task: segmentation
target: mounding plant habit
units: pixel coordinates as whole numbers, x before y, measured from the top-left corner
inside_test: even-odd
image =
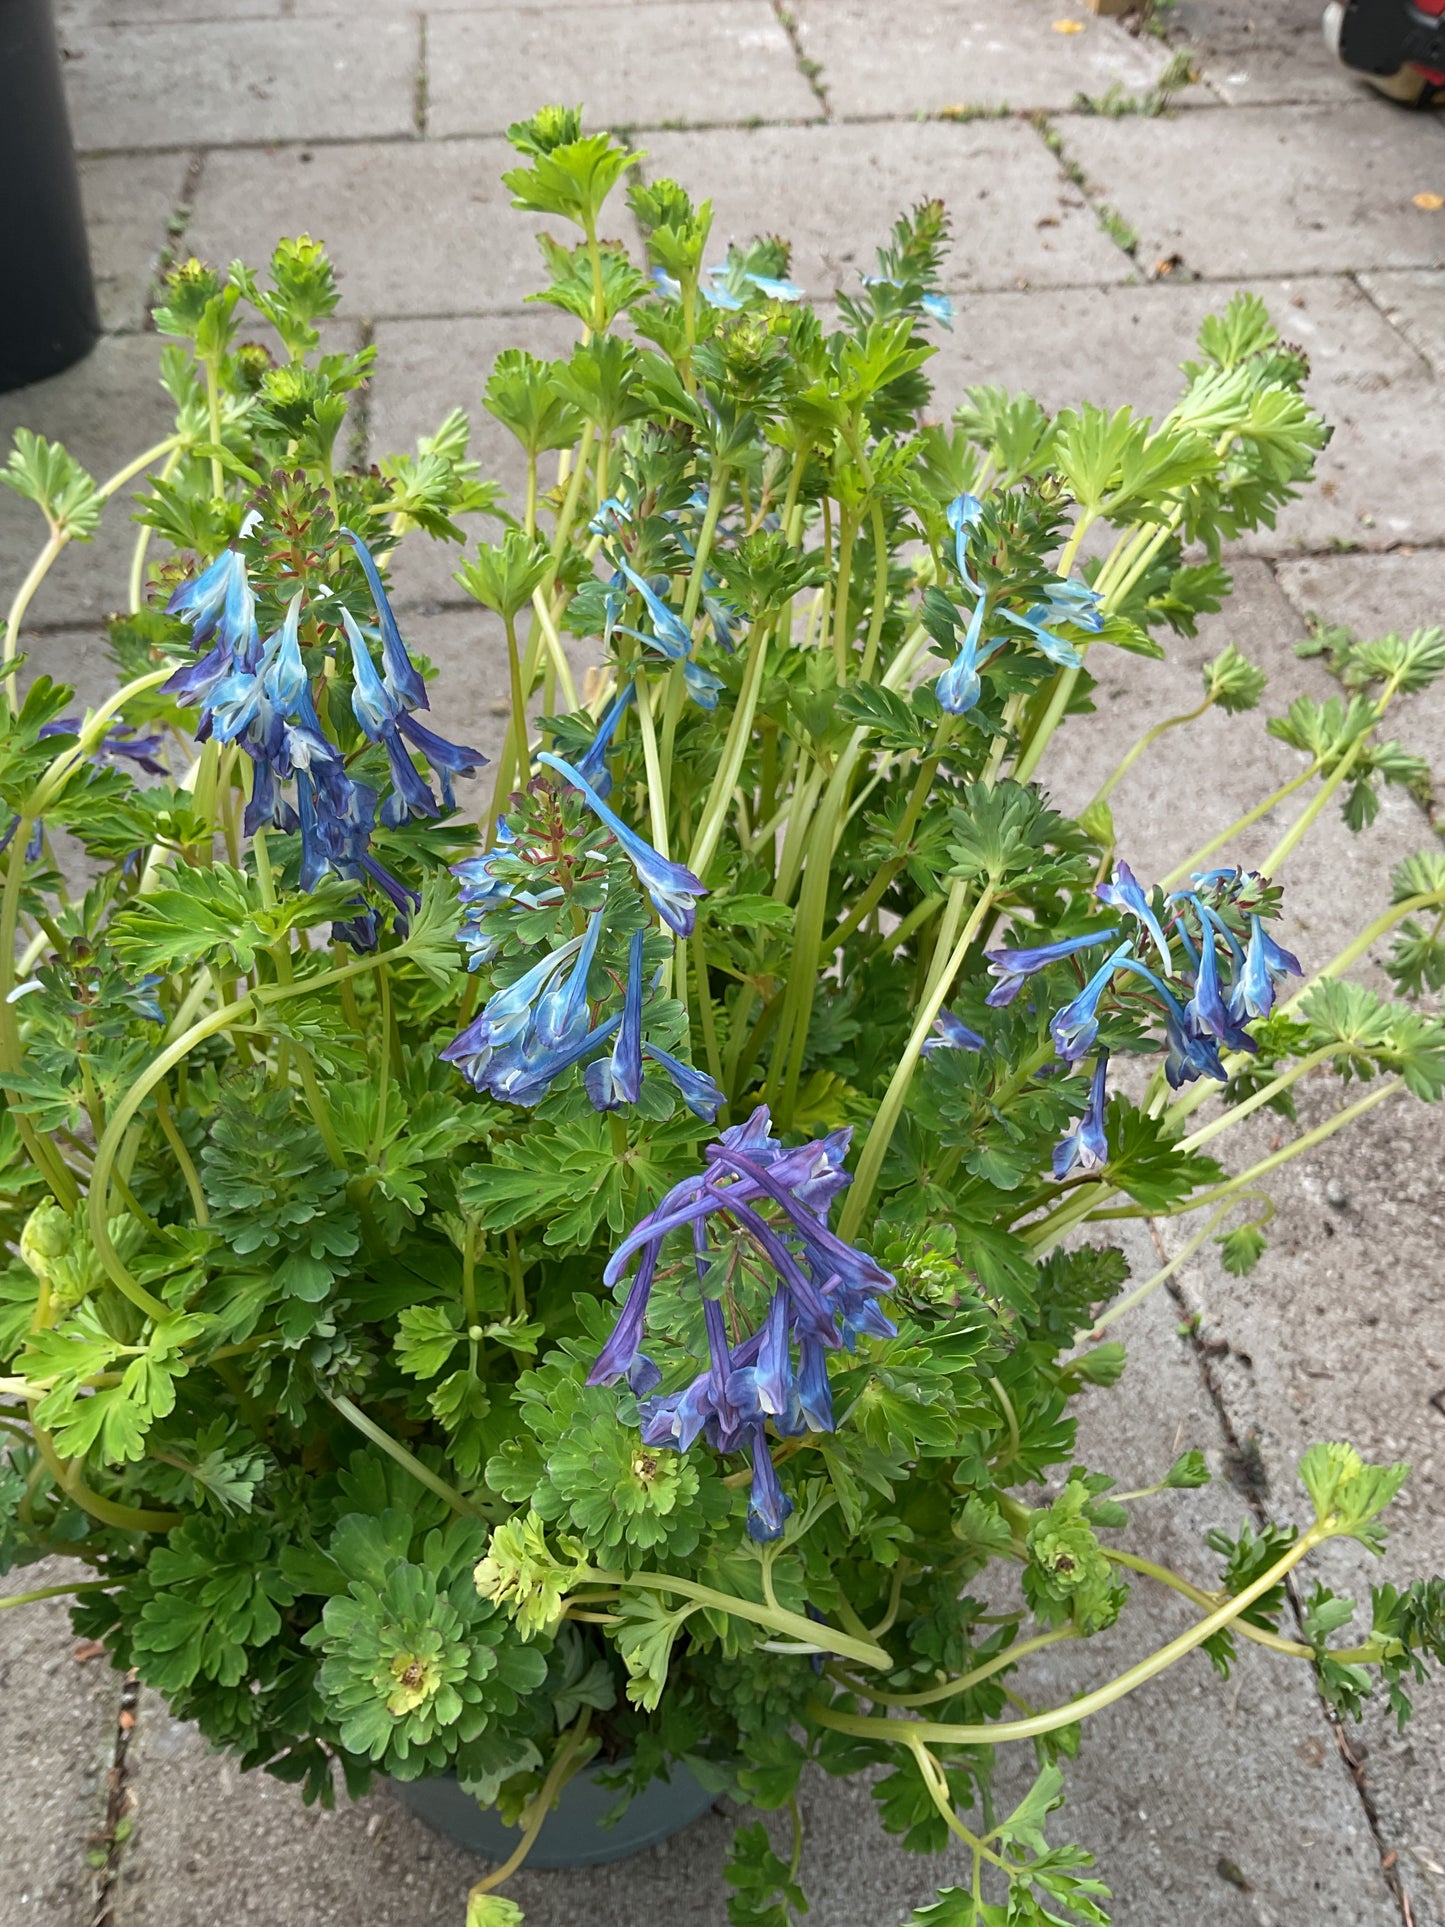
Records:
[[[320,351],[337,288],[316,243],[282,241],[266,273],[179,266],[156,315],[175,430],[99,486],[60,447],[22,432],[3,477],[43,514],[48,539],[9,608],[0,743],[0,1137],[9,1264],[0,1277],[0,1509],[7,1566],[59,1551],[86,1562],[74,1619],[218,1745],[329,1802],[336,1782],[449,1773],[520,1826],[518,1852],[472,1891],[471,1927],[520,1918],[499,1894],[569,1775],[600,1760],[624,1797],[678,1760],[756,1807],[788,1811],[795,1842],[743,1825],[727,1872],[733,1921],[781,1927],[805,1911],[798,1774],[873,1771],[881,1823],[920,1852],[962,1842],[964,1873],[915,1922],[1106,1921],[1107,1891],[1084,1850],[1045,1837],[1085,1721],[1197,1651],[1227,1674],[1241,1639],[1308,1666],[1341,1713],[1381,1690],[1403,1720],[1411,1682],[1445,1649],[1445,1587],[1377,1588],[1362,1609],[1318,1586],[1292,1624],[1285,1579],[1330,1538],[1382,1545],[1380,1515],[1406,1474],[1326,1442],[1301,1462],[1312,1524],[1216,1534],[1184,1574],[1131,1549],[1132,1515],[1209,1476],[1193,1446],[1138,1493],[1075,1461],[1072,1398],[1126,1370],[1111,1324],[1153,1288],[1093,1226],[1182,1215],[1241,1272],[1263,1252],[1267,1173],[1401,1089],[1434,1102],[1445,1082],[1445,858],[1429,837],[1343,954],[1295,957],[1277,927],[1288,859],[1328,808],[1364,831],[1386,781],[1421,790],[1429,773],[1383,733],[1387,712],[1445,668],[1442,634],[1320,639],[1340,695],[1292,701],[1267,727],[1299,753],[1299,773],[1221,835],[1149,878],[1116,845],[1109,798],[1179,716],[1155,724],[1072,819],[1049,801],[1049,745],[1088,704],[1099,654],[1130,651],[1139,677],[1230,590],[1220,545],[1265,524],[1308,478],[1326,431],[1300,394],[1306,366],[1248,295],[1205,323],[1176,408],[1159,421],[973,388],[944,427],[923,427],[947,221],[936,203],[901,218],[870,275],[825,320],[790,283],[783,242],[713,248],[709,207],[555,107],[512,129],[515,205],[550,218],[543,300],[575,317],[578,345],[554,362],[509,350],[477,378],[526,465],[517,502],[479,475],[460,414],[408,452],[362,469],[345,460],[348,412],[375,354]],[[493,764],[453,734],[386,583],[398,544],[448,543],[508,674],[510,722]],[[118,688],[90,711],[49,679],[29,606],[52,561],[137,488],[129,610],[109,623]],[[1332,1071],[1355,1092],[1248,1170],[1215,1162],[1228,1128]],[[1028,1705],[1011,1682],[1031,1652],[1096,1638],[1098,1685],[1063,1706]],[[1108,1629],[1171,1590],[1196,1604],[1193,1627],[1119,1672]],[[1200,709],[1253,710],[1265,677],[1230,646],[1206,666]],[[1033,1791],[1001,1818],[991,1779],[999,1747],[1033,1748]],[[1235,836],[1283,805],[1290,825],[1257,871],[1231,860]],[[643,262],[602,236],[624,192],[648,241]],[[1387,937],[1393,1003],[1349,975]]]

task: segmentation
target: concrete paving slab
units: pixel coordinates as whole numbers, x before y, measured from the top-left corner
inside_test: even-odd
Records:
[[[1433,1400],[1445,1393],[1445,1282],[1439,1263],[1442,1216],[1439,1117],[1414,1100],[1400,1096],[1300,1158],[1268,1186],[1277,1204],[1269,1248],[1257,1270],[1244,1280],[1227,1276],[1209,1245],[1179,1273],[1183,1295],[1211,1344],[1211,1365],[1238,1435],[1256,1440],[1272,1515],[1302,1522],[1307,1503],[1293,1472],[1300,1455],[1318,1439],[1346,1438],[1372,1461],[1406,1459],[1413,1467],[1411,1482],[1389,1513],[1390,1542],[1381,1562],[1345,1542],[1322,1549],[1318,1571],[1337,1592],[1368,1602],[1368,1587],[1386,1579],[1399,1586],[1445,1569],[1445,1421]],[[1418,1715],[1402,1736],[1379,1710],[1343,1735],[1364,1766],[1386,1848],[1395,1850],[1417,1927],[1445,1920],[1445,1688],[1437,1677],[1414,1693]],[[1228,1138],[1230,1164],[1243,1169],[1290,1127],[1250,1119]],[[1300,1128],[1308,1128],[1339,1107],[1342,1093],[1319,1073],[1301,1088]],[[1168,1249],[1178,1249],[1191,1227],[1185,1219],[1163,1228]]]
[[[395,19],[271,21],[262,29],[247,19],[89,28],[71,43],[67,88],[75,141],[81,151],[284,140],[303,127],[309,140],[409,137],[414,133],[415,86],[421,38],[414,17]]]
[[[1151,86],[1167,53],[1157,41],[1132,39],[1116,21],[1089,16],[1084,6],[1066,7],[1049,0],[929,0],[907,9],[905,32],[891,11],[862,0],[800,0],[794,5],[802,54],[820,65],[819,79],[834,114],[842,118],[934,114],[953,107],[1031,109],[1068,107],[1079,92],[1102,97],[1112,86],[1135,94]],[[1053,30],[1054,21],[1072,14],[1083,30],[1066,35]]]
[[[634,125],[815,119],[822,115],[818,99],[798,68],[791,42],[767,0],[715,0],[707,8],[675,0],[647,6],[510,7],[494,11],[438,15],[428,28],[428,132],[436,136],[503,132],[508,124],[533,112],[542,99],[584,100],[591,125]]]
[[[97,157],[81,162],[80,173],[98,302],[103,326],[108,330],[134,330],[143,326],[161,251],[168,239],[167,224],[181,202],[189,161],[186,154],[171,153],[147,155],[128,154]]]
[[[440,143],[356,144],[310,147],[289,146],[251,153],[242,168],[223,155],[210,156],[198,189],[186,244],[206,259],[264,261],[279,236],[305,231],[326,242],[339,273],[344,311],[352,316],[454,315],[516,308],[545,280],[534,237],[542,223],[514,210],[499,177],[517,158],[502,138]]]
[[[1445,380],[1445,268],[1373,273],[1360,276],[1362,284],[1393,323],[1431,363],[1439,379]]]
[[[1432,116],[1402,113],[1381,100],[1314,106],[1237,108],[1226,125],[1201,112],[1144,120],[1075,117],[1064,131],[1067,149],[1102,195],[1141,233],[1140,260],[1180,255],[1187,270],[1207,276],[1267,276],[1438,265],[1445,245],[1445,215],[1416,208],[1412,198],[1423,191],[1445,192],[1445,132]]]
[[[1238,285],[1251,286],[1263,297],[1284,336],[1304,347],[1312,362],[1307,394],[1335,431],[1317,463],[1317,481],[1282,512],[1276,530],[1261,530],[1240,544],[1247,552],[1269,555],[1342,546],[1372,548],[1445,540],[1445,502],[1437,450],[1445,444],[1445,395],[1427,363],[1347,277],[1280,279],[1244,276],[1219,282],[1158,282],[1145,287],[983,293],[962,304],[953,335],[941,335],[930,372],[937,388],[936,417],[944,418],[965,386],[990,382],[1030,390],[1052,409],[1085,399],[1157,415],[1173,404],[1182,388],[1178,365],[1192,353],[1199,323],[1207,313],[1222,310]]]
[[[776,232],[794,244],[793,275],[811,295],[826,295],[874,270],[875,251],[899,215],[923,198],[942,197],[950,209],[954,239],[943,272],[950,289],[1122,281],[1132,270],[1098,228],[1081,197],[1068,186],[1031,126],[1012,119],[953,125],[903,123],[656,134],[647,139],[649,174],[674,176],[698,196],[714,199],[714,242]]]
[[[1445,553],[1439,550],[1401,551],[1375,556],[1318,556],[1280,565],[1280,584],[1297,608],[1330,623],[1343,623],[1364,639],[1395,632],[1405,636],[1420,628],[1445,625]],[[1445,795],[1445,691],[1437,686],[1399,709],[1389,728],[1412,750],[1430,759],[1437,798]]]
[[[175,411],[157,380],[160,344],[154,336],[103,337],[89,357],[65,373],[0,397],[0,449],[8,453],[15,427],[22,425],[61,442],[101,481],[171,431]],[[134,493],[124,489],[109,503],[98,534],[89,544],[71,544],[54,564],[31,605],[30,622],[42,625],[93,624],[110,610],[123,606],[136,527],[129,519]],[[45,540],[44,519],[33,505],[6,489],[0,492],[0,582],[16,588]]]
[[[15,1927],[91,1927],[95,1876],[86,1858],[89,1844],[104,1830],[108,1797],[107,1776],[114,1754],[122,1682],[103,1656],[77,1663],[67,1600],[57,1597],[0,1613],[0,1736],[6,1761],[4,1823],[0,1830],[0,1894],[4,1895],[4,1918]],[[48,1559],[5,1575],[5,1592],[64,1584],[91,1574],[76,1561]]]
[[[506,347],[524,347],[539,356],[553,358],[567,354],[579,335],[575,321],[557,309],[537,305],[513,315],[438,321],[400,321],[379,324],[375,333],[379,361],[369,389],[370,460],[413,447],[418,436],[432,432],[450,408],[463,407],[472,421],[471,455],[480,462],[483,477],[502,482],[511,511],[520,515],[525,498],[526,464],[516,440],[481,405],[480,396],[496,355]],[[413,534],[398,550],[393,571],[398,598],[410,601],[454,602],[463,594],[452,578],[462,553],[453,544],[429,542]],[[477,517],[466,523],[473,538],[498,540],[498,525],[492,517]],[[556,478],[555,457],[545,457],[540,481],[544,490]]]
[[[1364,97],[1363,83],[1341,68],[1323,43],[1320,0],[1276,0],[1266,9],[1249,0],[1180,0],[1167,17],[1170,38],[1197,50],[1206,86],[1229,103],[1252,105],[1322,101],[1357,101]]]

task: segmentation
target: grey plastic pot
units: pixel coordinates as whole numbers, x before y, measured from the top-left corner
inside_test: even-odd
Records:
[[[601,1822],[617,1806],[618,1793],[599,1784],[599,1776],[609,1769],[596,1761],[576,1774],[564,1787],[557,1805],[545,1820],[525,1863],[532,1869],[582,1868],[630,1857],[678,1833],[709,1810],[719,1795],[705,1787],[681,1761],[670,1765],[670,1780],[655,1779],[630,1801],[616,1824],[606,1828]],[[520,1841],[519,1829],[504,1825],[494,1810],[480,1808],[451,1775],[408,1782],[391,1781],[395,1792],[422,1820],[463,1848],[490,1861],[505,1861]]]
[[[6,300],[0,304],[0,393],[55,374],[88,353],[100,333],[86,235],[62,81],[61,58],[48,0],[0,0],[0,251],[7,287]]]

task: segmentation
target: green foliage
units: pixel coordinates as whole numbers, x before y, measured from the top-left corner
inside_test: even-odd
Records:
[[[1040,1634],[1091,1635],[1160,1595],[1119,1578],[1134,1506],[1208,1481],[1195,1449],[1138,1493],[1076,1463],[1076,1399],[1108,1399],[1134,1348],[1094,1323],[1130,1276],[1107,1219],[1183,1215],[1239,1165],[1182,1148],[1218,1043],[1230,1108],[1262,1092],[1291,1121],[1297,1067],[1445,1090],[1445,1032],[1425,1000],[1445,986],[1445,858],[1428,849],[1395,871],[1394,1003],[1331,976],[1265,1015],[1254,916],[1274,927],[1281,885],[1196,854],[1212,771],[1180,743],[1159,829],[1190,892],[1142,881],[1168,950],[1136,910],[1107,801],[1070,818],[1050,742],[1100,700],[1095,647],[1132,654],[1131,689],[1229,595],[1223,557],[1300,490],[1328,433],[1302,396],[1308,367],[1253,295],[1206,319],[1177,404],[1159,418],[984,389],[933,395],[934,327],[949,325],[948,210],[922,199],[881,239],[876,268],[819,311],[797,293],[780,236],[714,242],[712,209],[565,107],[514,125],[513,200],[540,220],[541,300],[576,323],[577,344],[549,361],[508,349],[472,385],[526,463],[519,501],[480,471],[460,409],[405,451],[358,460],[354,417],[376,350],[321,351],[339,282],[319,243],[282,240],[266,267],[175,265],[154,316],[173,430],[124,481],[97,485],[63,448],[22,432],[3,479],[43,513],[49,540],[16,599],[10,658],[31,651],[31,592],[123,486],[138,528],[129,611],[107,625],[120,691],[93,714],[42,674],[0,709],[0,1220],[0,1342],[11,1406],[0,1476],[0,1565],[78,1556],[105,1584],[78,1597],[74,1621],[223,1750],[324,1802],[371,1774],[443,1774],[517,1822],[557,1761],[604,1755],[620,1799],[679,1762],[762,1809],[793,1807],[804,1765],[875,1774],[879,1817],[912,1850],[948,1844],[950,1804],[980,1843],[978,1874],[914,1916],[931,1924],[1102,1923],[1105,1894],[1081,1849],[1047,1844],[1081,1722],[1046,1706],[1034,1789],[1000,1820],[988,1727],[1013,1717],[1010,1674]],[[1425,762],[1382,729],[1445,669],[1440,631],[1310,639],[1339,692],[1282,703],[1269,729],[1365,830],[1388,783],[1429,802]],[[435,541],[468,594],[511,628],[532,731],[469,790],[455,676],[433,674],[425,614],[384,592]],[[1327,1587],[1302,1592],[1307,1662],[1342,1715],[1381,1690],[1395,1714],[1445,1646],[1440,1582],[1377,1590],[1367,1639]],[[1381,1544],[1380,1514],[1404,1475],[1332,1446],[1304,1461],[1323,1535]],[[748,1825],[728,1867],[733,1921],[787,1927],[806,1912],[804,1861]],[[1302,1545],[1287,1527],[1210,1535],[1235,1598]],[[1202,666],[1212,730],[1261,700],[1263,674],[1228,644]],[[1255,1218],[1217,1240],[1227,1271],[1259,1266],[1269,1209],[1240,1172]],[[513,1902],[473,1894],[471,1927],[515,1922]],[[1247,1608],[1251,1629],[1282,1625],[1280,1581]],[[1198,958],[1207,933],[1230,1008],[1223,1021]],[[554,641],[591,670],[574,702]],[[618,240],[623,183],[646,252]],[[559,777],[556,756],[583,768],[604,806]],[[1206,1642],[1227,1671],[1238,1626]],[[1045,946],[1039,970],[996,955]]]

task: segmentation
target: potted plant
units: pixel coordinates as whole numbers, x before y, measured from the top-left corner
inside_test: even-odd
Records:
[[[1380,1514],[1406,1474],[1325,1442],[1301,1463],[1315,1523],[1230,1539],[1204,1585],[1129,1550],[1130,1495],[1073,1459],[1072,1397],[1123,1372],[1125,1348],[1099,1331],[1144,1294],[1116,1246],[1077,1235],[1101,1219],[1200,1212],[1238,1271],[1262,1254],[1261,1167],[1228,1175],[1212,1154],[1227,1129],[1325,1066],[1367,1089],[1264,1161],[1272,1169],[1403,1086],[1431,1102],[1445,1080],[1445,1031],[1418,1003],[1444,976],[1445,859],[1430,848],[1394,877],[1392,902],[1339,957],[1295,959],[1275,934],[1285,861],[1334,799],[1362,826],[1381,783],[1421,773],[1380,731],[1389,704],[1445,667],[1440,632],[1335,646],[1339,699],[1295,702],[1269,727],[1301,752],[1301,773],[1235,826],[1304,791],[1280,846],[1257,872],[1229,865],[1229,833],[1143,882],[1114,847],[1109,776],[1080,820],[1056,812],[1039,783],[1051,738],[1087,701],[1095,652],[1131,650],[1141,673],[1228,590],[1220,542],[1265,521],[1307,478],[1326,431],[1300,394],[1305,367],[1247,295],[1206,323],[1178,405],[1160,422],[971,390],[948,427],[919,427],[947,221],[936,203],[901,218],[871,277],[826,321],[790,286],[781,242],[710,252],[708,208],[671,181],[630,182],[648,262],[601,238],[604,203],[638,157],[551,108],[513,130],[515,203],[581,235],[543,240],[549,301],[580,324],[570,356],[499,355],[483,397],[527,458],[520,513],[475,473],[462,419],[371,470],[337,462],[338,435],[374,354],[318,352],[337,289],[319,246],[283,241],[268,274],[180,266],[157,314],[175,433],[99,487],[58,447],[22,435],[5,478],[45,512],[50,540],[10,611],[0,791],[12,815],[0,905],[0,1051],[10,1265],[1,1278],[7,1551],[12,1564],[60,1547],[90,1563],[74,1619],[220,1746],[325,1800],[380,1773],[496,1806],[519,1845],[472,1893],[472,1927],[518,1918],[496,1889],[584,1766],[623,1800],[676,1771],[793,1815],[799,1771],[883,1768],[882,1821],[918,1849],[967,1842],[974,1874],[918,1920],[1106,1919],[1087,1853],[1044,1842],[1080,1722],[1198,1649],[1224,1671],[1239,1638],[1307,1663],[1342,1712],[1382,1681],[1394,1707],[1443,1639],[1441,1582],[1376,1591],[1366,1625],[1343,1633],[1340,1604],[1283,1631],[1284,1578],[1333,1536],[1381,1544]],[[461,541],[460,515],[493,514],[499,539],[462,550],[457,579],[495,615],[511,693],[507,738],[480,803],[457,792],[483,759],[445,733],[385,588],[398,542]],[[130,611],[110,624],[117,693],[81,718],[36,658],[16,695],[27,605],[48,564],[144,468]],[[1041,1646],[1098,1633],[1164,1587],[1198,1602],[1195,1626],[1069,1705],[1015,1714],[1008,1673]],[[782,1857],[752,1824],[729,1865],[734,1920],[783,1923],[801,1909],[802,1843]],[[1036,1741],[1034,1790],[1002,1820],[988,1797],[994,1748]],[[1230,647],[1204,671],[1208,705],[1249,710],[1264,677]],[[1349,966],[1393,930],[1396,1003],[1349,981]],[[586,638],[603,669],[580,697],[562,638]],[[1157,1495],[1208,1477],[1194,1449],[1158,1469]],[[244,317],[271,324],[281,358],[243,339]]]

